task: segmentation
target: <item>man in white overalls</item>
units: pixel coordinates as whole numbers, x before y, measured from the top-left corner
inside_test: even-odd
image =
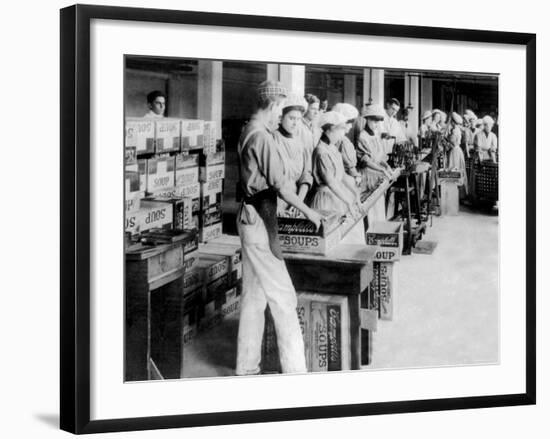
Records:
[[[258,109],[242,132],[238,146],[240,166],[240,185],[245,196],[236,219],[242,246],[243,268],[243,282],[238,337],[236,375],[260,374],[261,348],[265,321],[264,312],[268,303],[274,320],[282,371],[284,373],[306,373],[304,345],[296,310],[297,302],[296,293],[282,257],[277,234],[277,196],[299,210],[319,228],[321,215],[306,206],[295,193],[295,189],[288,185],[284,172],[284,166],[272,133],[278,125],[286,90],[279,82],[265,81],[258,86]]]

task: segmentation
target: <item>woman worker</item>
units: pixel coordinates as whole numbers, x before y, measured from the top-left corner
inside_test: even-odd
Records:
[[[290,189],[296,193],[301,201],[305,201],[304,200],[313,183],[312,170],[312,159],[311,154],[303,143],[303,139],[298,135],[299,125],[308,105],[302,96],[292,93],[288,95],[283,104],[281,121],[278,128],[274,134],[284,165],[285,176],[290,185]],[[280,198],[278,200],[278,211],[280,215],[286,210],[295,209]]]
[[[474,148],[478,153],[481,160],[490,160],[496,163],[497,159],[496,155],[497,151],[497,137],[492,131],[494,120],[489,116],[487,115],[482,118],[483,124],[483,129],[476,134],[474,138]]]
[[[357,154],[355,148],[348,135],[355,121],[359,115],[358,110],[353,105],[345,103],[338,103],[332,107],[332,111],[336,111],[344,116],[346,120],[346,128],[345,135],[340,142],[338,142],[337,147],[342,156],[345,170],[347,175],[353,178],[355,185],[359,187],[362,179],[360,173],[356,170],[357,162]]]
[[[378,181],[381,177],[392,178],[391,169],[385,160],[385,150],[383,142],[380,135],[379,128],[384,119],[385,111],[380,105],[374,104],[370,104],[366,108],[363,116],[366,122],[364,128],[361,132],[356,146],[359,164],[358,166],[362,175],[366,190],[372,190],[377,187]],[[375,221],[382,221],[386,219],[385,204],[385,197],[381,196],[369,211],[367,217],[370,225]]]
[[[320,121],[322,132],[320,140],[313,154],[313,174],[317,187],[311,203],[313,209],[337,212],[342,216],[349,212],[354,213],[359,200],[358,192],[356,191],[355,184],[345,177],[345,171],[342,157],[336,145],[345,136],[347,120],[342,114],[334,111],[329,111],[321,114]]]
[[[276,210],[278,196],[299,210],[319,228],[321,216],[305,205],[286,183],[283,163],[273,136],[278,123],[286,91],[280,83],[266,80],[257,87],[257,110],[243,130],[238,145],[240,184],[244,194],[244,199],[237,216],[237,226],[242,246],[243,270],[243,287],[239,322],[236,370],[237,375],[259,374],[260,370],[262,340],[264,328],[264,311],[268,303],[274,320],[282,371],[286,373],[306,372],[306,366],[303,340],[296,312],[297,300],[295,290],[283,260],[278,240]]]
[[[461,176],[458,184],[461,195],[460,198],[463,199],[468,192],[468,188],[466,184],[466,169],[464,155],[460,146],[462,133],[461,128],[463,121],[462,117],[454,111],[451,115],[450,128],[450,133],[448,137],[448,148],[446,152],[445,160],[447,169],[460,171]]]

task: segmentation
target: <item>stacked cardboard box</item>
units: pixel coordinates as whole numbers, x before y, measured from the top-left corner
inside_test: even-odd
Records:
[[[370,286],[370,307],[378,312],[378,317],[382,320],[393,320],[396,309],[396,303],[398,272],[398,265],[403,247],[403,222],[382,221],[373,223],[366,232],[366,238],[367,246],[375,249],[373,267],[373,279]]]
[[[222,198],[225,173],[225,150],[217,150],[206,153],[202,151],[198,154],[200,170],[199,176],[200,182],[200,205],[201,213],[199,218],[200,242],[208,242],[221,236],[222,230]]]
[[[297,314],[303,337],[307,370],[315,372],[324,371],[349,370],[351,366],[351,347],[349,313],[347,297],[341,296],[318,294],[303,292],[297,292]],[[265,327],[262,351],[262,372],[281,372],[274,322],[268,307],[266,311]]]

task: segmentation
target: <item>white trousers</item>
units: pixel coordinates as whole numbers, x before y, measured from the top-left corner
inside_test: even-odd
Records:
[[[263,221],[253,206],[243,204],[237,216],[237,225],[242,245],[243,271],[243,289],[241,297],[238,337],[236,374],[241,375],[259,374],[260,370],[262,341],[265,321],[264,312],[268,303],[274,321],[282,371],[284,373],[302,373],[307,371],[306,365],[303,339],[296,311],[297,302],[296,293],[284,262],[274,256],[270,249],[267,232]]]

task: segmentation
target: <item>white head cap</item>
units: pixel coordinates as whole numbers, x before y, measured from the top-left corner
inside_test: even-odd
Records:
[[[422,117],[422,121],[423,121],[431,117],[432,117],[432,112],[430,110],[426,110],[428,111],[425,111]]]
[[[301,95],[292,92],[287,95],[284,101],[283,106],[283,114],[286,108],[288,112],[290,108],[305,112],[308,106],[308,105],[304,97]]]
[[[336,103],[332,108],[332,110],[341,114],[345,117],[347,121],[357,118],[359,114],[358,110],[352,105],[347,103]]]
[[[345,126],[347,120],[345,116],[338,112],[334,111],[328,111],[320,115],[319,122],[319,126],[323,127],[326,125]]]
[[[461,125],[463,123],[463,119],[462,118],[458,113],[454,112],[453,112],[451,116],[453,121],[456,123]]]
[[[484,124],[486,124],[492,126],[494,125],[494,121],[492,117],[488,115],[485,115],[482,120]]]
[[[377,104],[369,104],[367,105],[366,105],[365,109],[362,115],[364,117],[373,117],[380,118],[384,119],[386,113],[382,106]]]

